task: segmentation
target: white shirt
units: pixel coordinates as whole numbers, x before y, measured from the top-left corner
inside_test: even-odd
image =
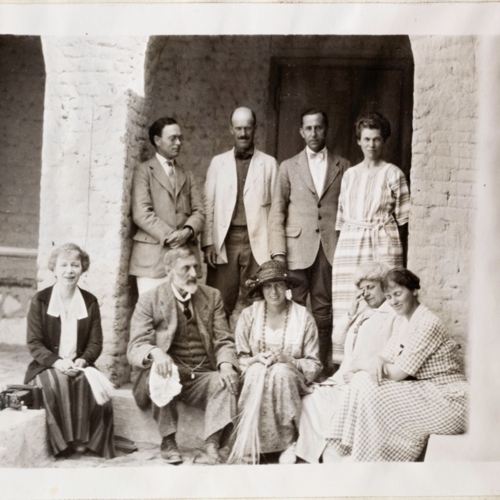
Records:
[[[158,153],[156,153],[156,156],[158,160],[162,166],[166,174],[169,178],[174,186],[175,188],[175,178],[176,180],[175,171],[175,164],[174,160],[168,160],[164,157]]]
[[[62,358],[68,358],[72,360],[76,358],[77,342],[77,321],[88,317],[87,309],[82,295],[78,287],[76,288],[67,313],[66,313],[63,302],[60,295],[60,287],[57,282],[53,288],[47,312],[51,316],[61,318],[61,334],[58,355]]]
[[[188,292],[187,293],[184,297],[181,294],[176,288],[172,283],[171,285],[174,295],[179,302],[185,306],[187,302],[187,306],[191,313],[193,315],[194,311],[192,307],[191,300],[192,294]]]
[[[319,197],[322,195],[323,191],[327,168],[327,157],[328,155],[326,146],[320,151],[316,153],[306,146],[306,150],[310,172],[312,177],[315,188]]]

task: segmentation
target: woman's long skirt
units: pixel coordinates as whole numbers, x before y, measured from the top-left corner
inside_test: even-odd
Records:
[[[422,452],[430,434],[459,434],[465,432],[467,417],[467,382],[461,381],[440,385],[425,380],[397,382],[385,379],[377,385],[366,372],[359,372],[353,377],[340,403],[328,433],[329,443],[340,456],[349,456],[355,461],[415,461]]]
[[[261,453],[270,453],[286,450],[297,438],[298,430],[301,412],[301,399],[303,395],[312,392],[307,386],[303,374],[293,366],[283,363],[277,363],[268,368],[259,362],[249,366],[244,375],[244,382],[238,405],[240,412],[255,397],[253,393],[256,382],[262,375],[263,370],[267,372],[260,408],[259,421],[259,436],[261,448]]]
[[[117,451],[129,453],[137,449],[132,442],[123,438],[117,438],[116,443],[113,434],[113,410],[111,401],[99,406],[94,398],[89,384],[83,371],[74,377],[67,376],[55,368],[50,368],[37,375],[35,382],[43,391],[43,398],[47,421],[49,441],[55,455],[65,451],[71,443],[78,442],[84,443],[88,449],[105,458],[112,458],[118,455]]]

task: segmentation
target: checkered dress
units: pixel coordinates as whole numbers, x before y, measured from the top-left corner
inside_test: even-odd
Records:
[[[409,378],[399,382],[384,379],[378,386],[365,371],[357,373],[351,382],[328,432],[329,443],[341,456],[351,456],[354,461],[415,461],[421,453],[430,434],[458,434],[465,431],[467,415],[467,383],[461,370],[456,351],[458,346],[448,337],[440,320],[424,306],[420,305],[409,322],[400,317],[394,333],[382,354],[388,361],[409,374]]]
[[[397,226],[408,223],[410,201],[408,185],[402,171],[394,165],[386,164],[369,172],[356,166],[347,170],[342,179],[339,207],[336,222],[336,230],[340,232],[333,263],[332,286],[333,320],[335,324],[348,310],[356,292],[353,282],[354,271],[363,263],[375,260],[385,263],[391,268],[403,263],[402,249]]]

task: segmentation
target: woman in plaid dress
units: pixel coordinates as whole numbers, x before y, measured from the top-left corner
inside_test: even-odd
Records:
[[[330,452],[335,452],[340,457],[350,456],[353,461],[414,461],[421,455],[430,434],[459,434],[465,432],[467,415],[467,383],[457,356],[457,344],[448,336],[442,323],[432,312],[418,302],[419,278],[405,268],[395,268],[388,273],[383,283],[386,298],[399,316],[394,333],[380,356],[375,356],[354,376],[333,420],[328,434]]]
[[[336,221],[336,230],[340,232],[334,257],[332,276],[332,304],[334,325],[348,310],[356,292],[353,282],[353,276],[357,268],[365,262],[376,261],[386,264],[390,268],[404,264],[404,248],[406,240],[410,198],[408,186],[403,172],[395,165],[385,162],[382,157],[384,144],[391,134],[390,124],[386,117],[379,113],[370,113],[360,117],[356,123],[356,134],[365,159],[359,164],[347,170],[343,177]]]

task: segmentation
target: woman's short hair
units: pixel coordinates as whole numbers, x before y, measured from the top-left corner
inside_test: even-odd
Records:
[[[406,268],[401,267],[397,267],[388,271],[388,272],[382,282],[382,288],[384,291],[391,287],[391,285],[395,284],[406,288],[412,291],[420,289],[420,281],[419,277]]]
[[[390,137],[391,133],[391,126],[389,120],[382,114],[378,112],[372,112],[361,115],[357,120],[355,125],[356,135],[358,141],[361,137],[362,129],[373,129],[380,130],[381,135],[384,141],[385,141]]]
[[[81,249],[78,245],[71,243],[66,243],[54,249],[50,257],[48,262],[48,266],[49,270],[53,272],[55,269],[58,257],[62,254],[74,251],[78,253],[81,263],[83,272],[85,272],[89,269],[90,263],[90,259],[88,253]]]
[[[357,288],[360,284],[363,280],[375,281],[381,283],[389,270],[389,267],[384,264],[377,261],[370,261],[359,266],[355,272],[354,277],[354,283]]]
[[[196,256],[192,248],[186,245],[184,245],[168,250],[163,257],[163,263],[167,269],[172,269],[174,266],[176,261],[180,258],[186,258],[190,256]]]

